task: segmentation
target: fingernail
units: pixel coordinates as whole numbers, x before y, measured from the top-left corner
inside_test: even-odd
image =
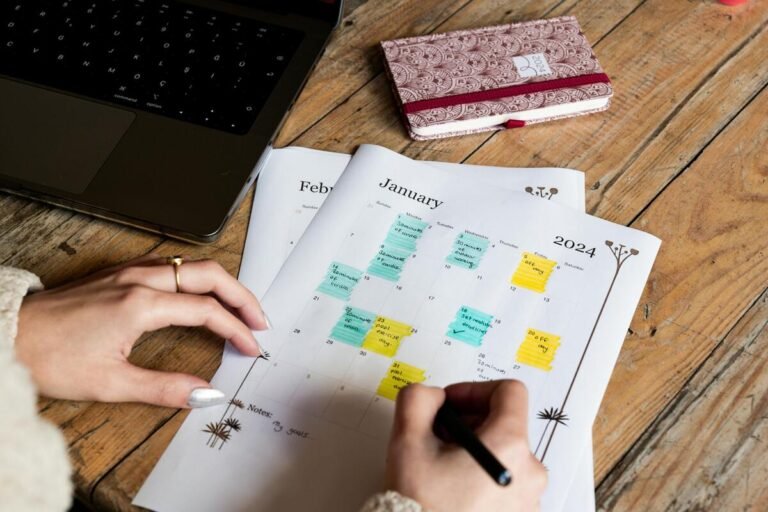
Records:
[[[187,405],[191,408],[200,408],[213,406],[221,404],[226,401],[226,397],[224,393],[218,389],[201,387],[193,389],[188,398]]]
[[[271,330],[273,327],[273,325],[271,321],[266,313],[262,311],[264,318],[266,324],[267,330]]]
[[[268,353],[254,337],[254,341],[256,342],[256,346],[259,347],[259,355],[255,357],[262,357],[265,359],[269,359],[269,351]]]

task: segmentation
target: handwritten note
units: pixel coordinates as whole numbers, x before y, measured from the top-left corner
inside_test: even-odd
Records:
[[[520,263],[511,279],[512,284],[540,293],[544,293],[547,282],[557,262],[553,261],[532,253],[524,252]]]
[[[378,395],[391,400],[395,400],[400,390],[410,384],[422,382],[426,379],[425,370],[416,367],[399,361],[394,361],[389,368],[385,376],[381,381],[376,392]]]
[[[416,243],[427,227],[428,223],[405,214],[400,214],[391,226],[379,251],[369,265],[367,270],[369,274],[391,281],[398,281],[406,261],[416,249]]]
[[[408,325],[386,317],[378,316],[373,326],[366,336],[363,342],[363,348],[387,357],[394,357],[403,338],[409,336],[413,331],[412,327]]]
[[[560,345],[560,336],[531,328],[529,328],[524,339],[517,352],[516,360],[521,363],[546,371],[551,371],[555,354]]]
[[[489,239],[468,232],[462,232],[456,238],[453,244],[452,251],[445,260],[449,263],[461,267],[469,269],[473,269],[477,268],[489,245]]]
[[[329,266],[325,276],[323,280],[316,290],[320,292],[342,300],[349,300],[355,286],[362,277],[363,272],[350,266],[336,262],[332,262]]]
[[[455,318],[448,327],[446,334],[449,337],[469,344],[473,346],[480,346],[485,335],[490,326],[494,316],[466,306],[461,306],[457,312]]]
[[[347,344],[359,347],[363,345],[364,340],[373,323],[377,316],[376,314],[360,309],[352,307],[346,307],[344,313],[333,328],[331,333],[330,338]]]

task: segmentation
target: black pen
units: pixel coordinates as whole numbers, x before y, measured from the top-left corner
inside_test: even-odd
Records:
[[[442,427],[451,437],[454,441],[468,451],[468,452],[498,485],[507,487],[512,481],[512,475],[488,449],[462,420],[454,408],[446,401],[440,408],[436,416],[435,423],[438,428]]]

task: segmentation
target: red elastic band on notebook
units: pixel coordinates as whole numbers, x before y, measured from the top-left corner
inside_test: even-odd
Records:
[[[573,87],[598,83],[610,83],[609,77],[603,73],[597,73],[522,84],[518,85],[441,97],[415,101],[403,104],[403,111],[407,114],[435,108],[441,108],[482,101],[493,100],[538,92],[553,90],[562,88]]]
[[[508,120],[505,124],[504,122],[504,127],[508,129],[525,127],[524,126],[526,125],[525,121],[519,120]]]

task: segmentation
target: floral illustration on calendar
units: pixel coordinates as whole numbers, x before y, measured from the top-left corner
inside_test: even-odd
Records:
[[[554,195],[558,194],[559,190],[557,188],[553,187],[538,186],[534,187],[530,186],[526,186],[524,190],[527,193],[535,197],[539,197],[544,199],[551,200]]]
[[[227,442],[231,439],[232,434],[241,431],[242,427],[241,423],[238,419],[233,417],[234,412],[239,409],[245,409],[244,403],[238,399],[232,399],[229,403],[231,408],[231,412],[227,418],[217,422],[209,422],[202,431],[209,434],[207,445],[213,448],[218,444],[219,451],[223,446]]]
[[[586,342],[567,390],[559,407],[550,407],[538,412],[537,418],[546,421],[545,427],[535,448],[534,454],[543,462],[556,430],[559,425],[567,425],[568,417],[565,411],[573,387],[590,346],[594,334],[605,310],[605,306],[608,301],[620,271],[629,258],[640,253],[637,249],[629,248],[622,244],[617,244],[610,240],[606,240],[605,244],[611,252],[615,261],[615,270],[601,307],[595,321],[589,337]],[[545,354],[550,348],[547,341],[543,341],[537,345]]]

